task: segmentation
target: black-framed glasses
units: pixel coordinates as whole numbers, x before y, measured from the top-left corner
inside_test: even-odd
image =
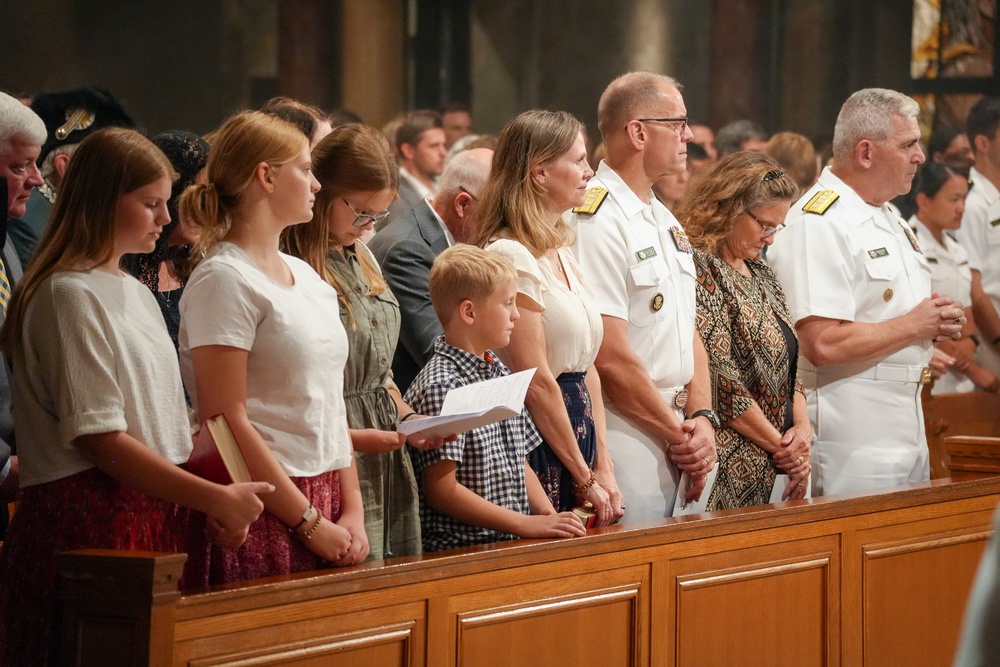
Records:
[[[761,238],[768,238],[774,235],[778,231],[782,229],[786,226],[783,222],[773,226],[766,224],[758,218],[749,209],[745,211],[762,229]]]
[[[474,201],[478,201],[479,197],[478,197],[464,186],[460,184],[458,187],[460,191],[470,196]]]
[[[374,215],[371,214],[358,212],[353,207],[346,199],[341,199],[355,216],[355,219],[352,224],[356,227],[362,227],[366,226],[370,223],[374,225],[379,223],[387,218],[390,214],[389,209]]]
[[[688,117],[679,117],[677,118],[643,118],[633,119],[639,122],[650,122],[671,124],[674,129],[678,129],[678,127],[672,124],[680,123],[679,130],[679,134],[683,134],[688,127]]]

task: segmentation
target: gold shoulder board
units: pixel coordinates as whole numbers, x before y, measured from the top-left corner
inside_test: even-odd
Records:
[[[824,214],[831,205],[839,198],[839,194],[832,190],[821,190],[814,195],[803,207],[804,211],[820,215]]]
[[[605,200],[608,194],[608,190],[600,186],[595,186],[587,189],[584,204],[571,210],[575,213],[595,214]]]

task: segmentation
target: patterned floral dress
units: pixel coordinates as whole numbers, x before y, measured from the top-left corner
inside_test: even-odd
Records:
[[[770,267],[762,260],[745,260],[753,277],[747,277],[715,255],[696,250],[694,256],[697,272],[697,326],[708,354],[714,408],[719,414],[723,426],[715,432],[719,461],[719,472],[708,501],[708,511],[768,503],[777,471],[769,453],[728,425],[756,403],[770,423],[782,433],[791,427],[792,393],[800,386],[795,378],[798,347],[783,291]]]

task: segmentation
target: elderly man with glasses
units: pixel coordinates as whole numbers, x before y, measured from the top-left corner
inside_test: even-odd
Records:
[[[833,164],[822,172],[818,182],[793,205],[767,256],[783,287],[800,342],[800,374],[815,435],[812,458],[814,495],[872,491],[929,478],[928,455],[920,401],[920,385],[929,380],[933,341],[959,336],[964,321],[962,305],[949,297],[932,294],[929,268],[912,229],[887,206],[890,199],[908,192],[917,169],[926,159],[921,151],[916,102],[901,93],[883,89],[864,89],[853,94],[842,106],[834,129]]]
[[[623,519],[627,521],[644,521],[697,510],[707,497],[706,491],[717,460],[714,433],[719,418],[712,410],[706,353],[695,327],[695,273],[691,246],[680,224],[652,192],[652,184],[664,176],[679,173],[686,169],[686,145],[692,138],[678,84],[672,78],[648,72],[632,72],[615,79],[602,94],[598,107],[598,125],[607,148],[607,159],[601,162],[587,192],[586,205],[575,209],[571,221],[578,235],[574,249],[602,314],[605,334],[596,362],[606,397],[608,447],[620,489],[628,504]]]

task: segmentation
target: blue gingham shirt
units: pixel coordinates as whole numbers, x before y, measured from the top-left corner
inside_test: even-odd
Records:
[[[524,475],[527,454],[541,443],[542,439],[525,409],[521,415],[460,434],[455,442],[447,442],[440,449],[429,451],[409,450],[420,490],[420,508],[423,549],[427,552],[512,539],[515,535],[463,523],[427,505],[423,489],[423,471],[440,460],[451,460],[457,463],[456,476],[459,483],[493,504],[524,514],[530,514]],[[509,370],[489,351],[484,359],[448,344],[441,335],[435,342],[433,355],[406,392],[405,400],[418,414],[438,416],[447,393],[452,388],[511,374]]]

